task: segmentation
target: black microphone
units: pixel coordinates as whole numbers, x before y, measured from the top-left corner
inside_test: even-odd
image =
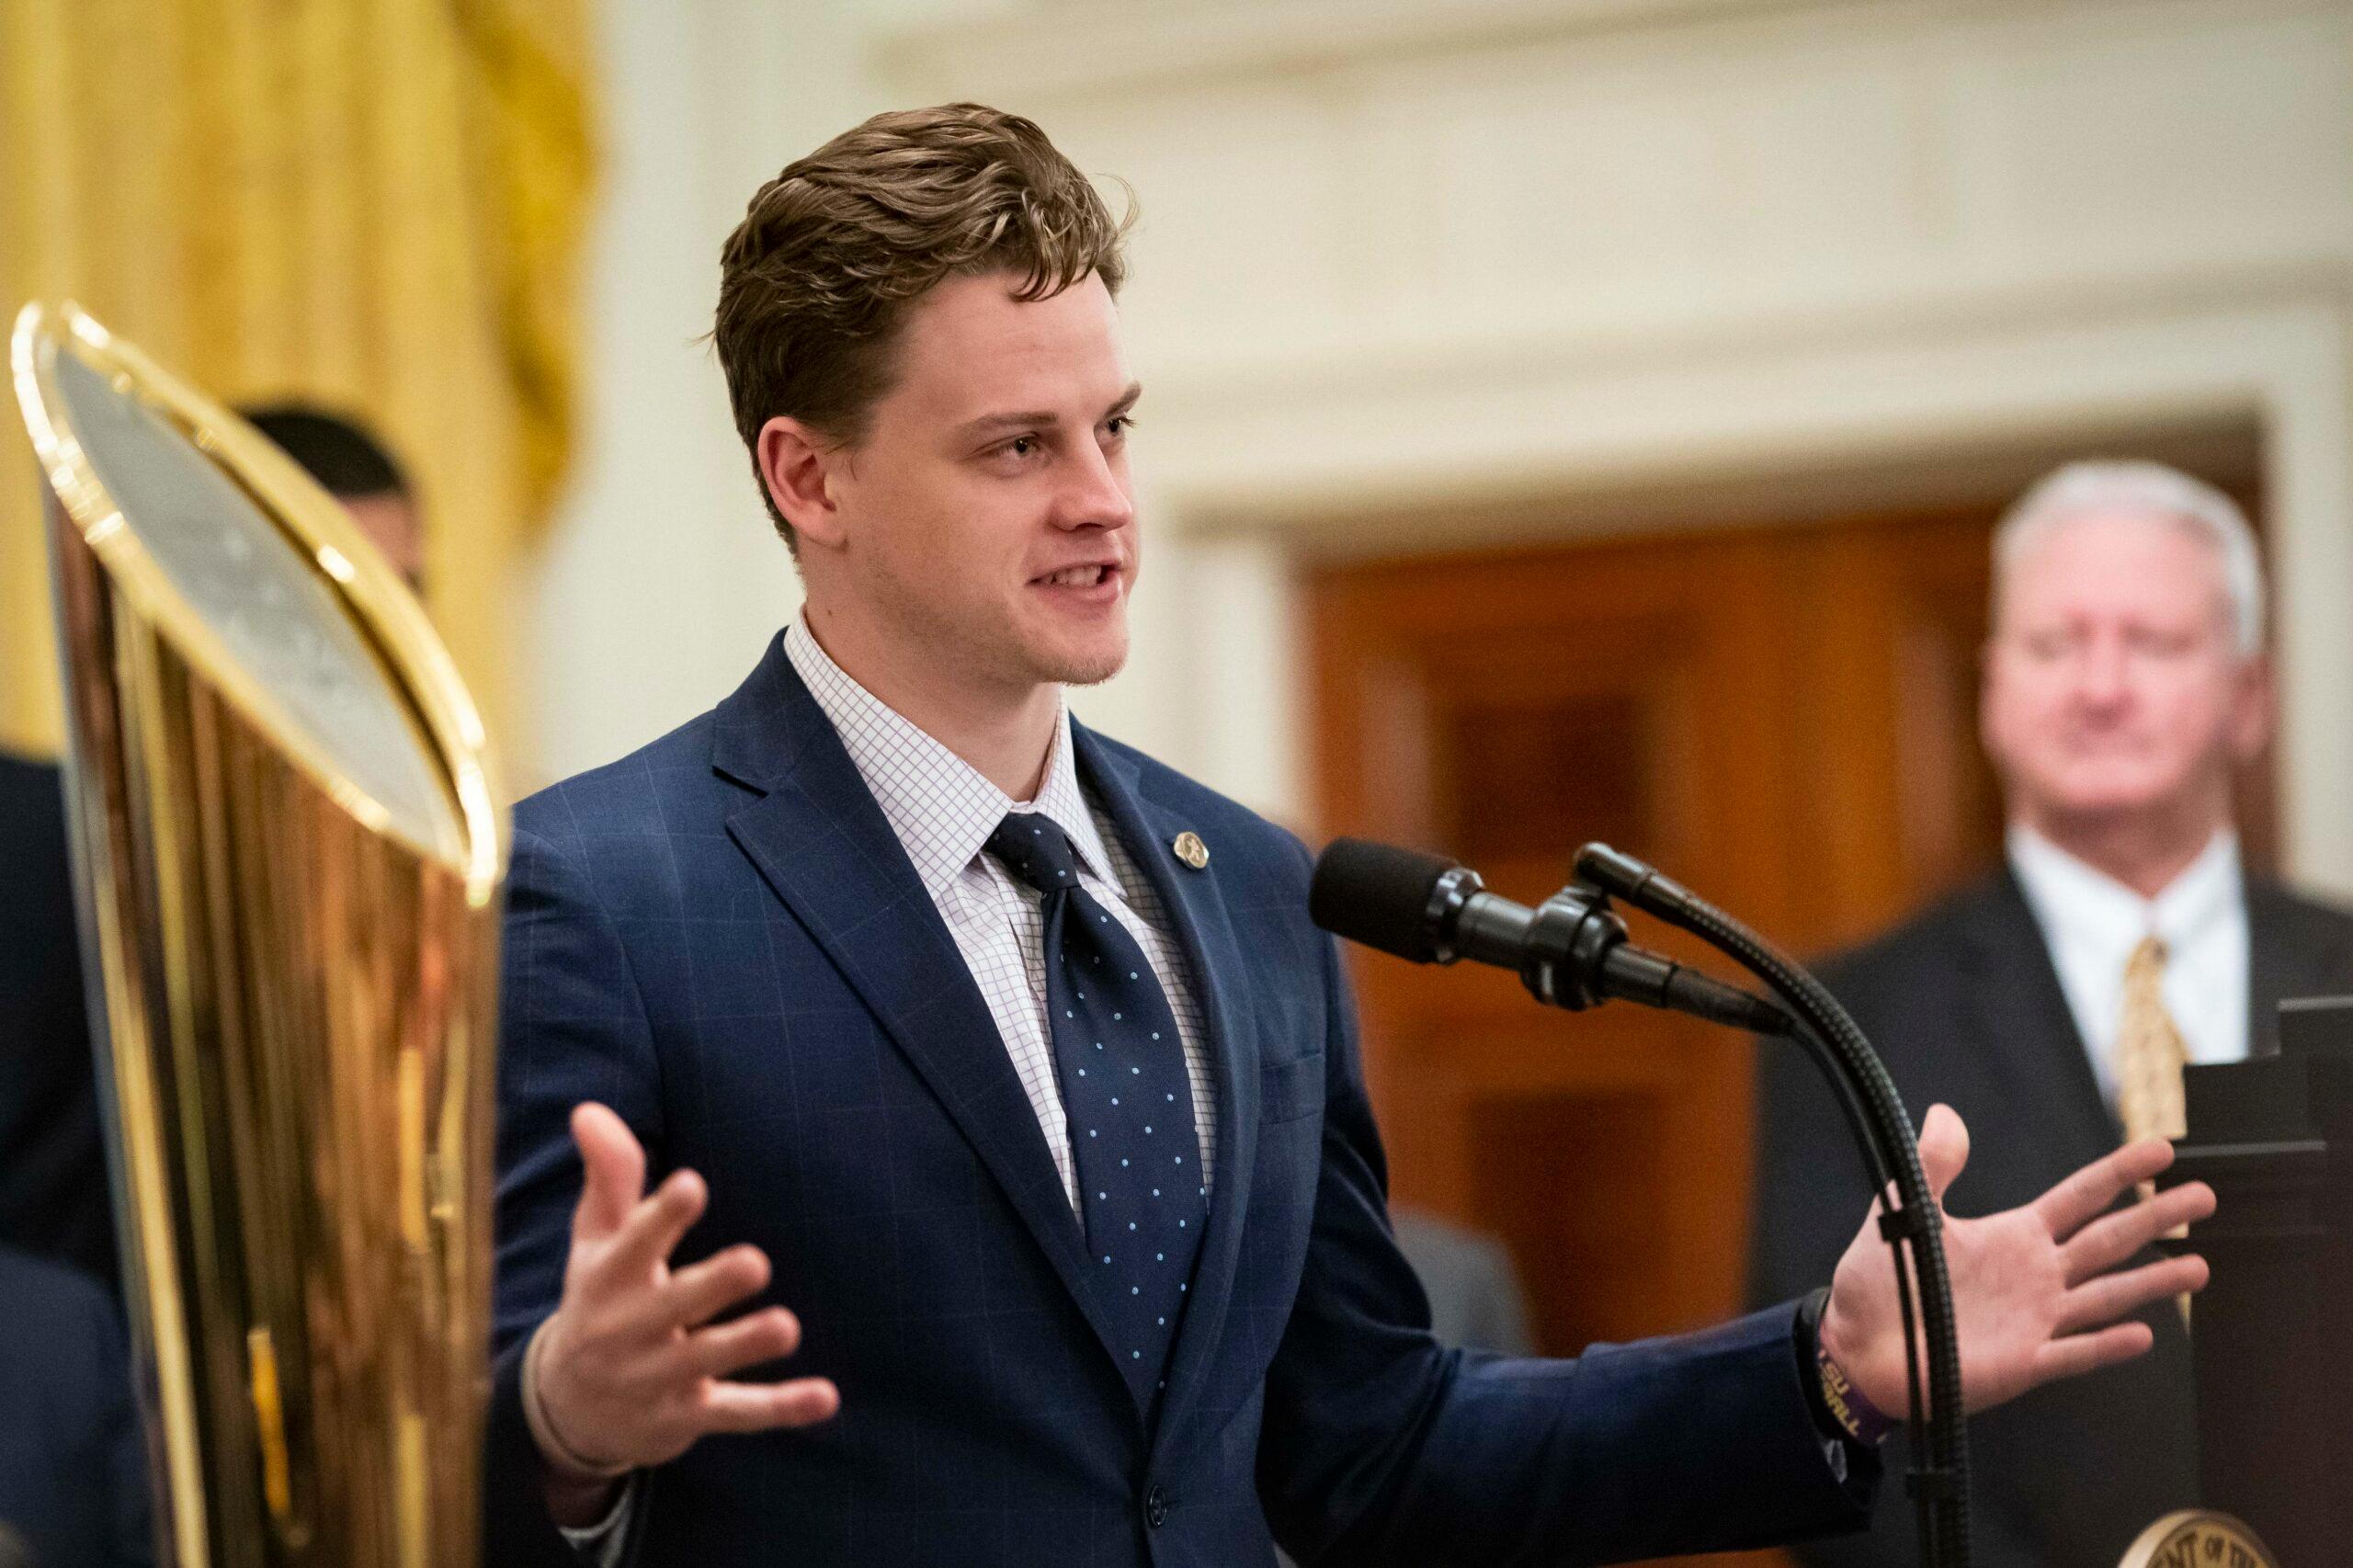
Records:
[[[1574,882],[1534,910],[1487,892],[1476,872],[1446,859],[1381,843],[1342,837],[1327,846],[1316,860],[1310,892],[1310,918],[1326,931],[1415,962],[1449,964],[1462,959],[1515,970],[1539,1002],[1576,1011],[1614,997],[1767,1035],[1787,1033],[1794,1022],[1778,1005],[1628,943],[1626,927],[1599,889]]]

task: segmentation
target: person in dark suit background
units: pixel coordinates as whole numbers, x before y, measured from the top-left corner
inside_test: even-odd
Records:
[[[54,764],[0,755],[0,1243],[60,1261],[111,1284],[117,1268],[73,901],[60,772]]]
[[[894,1565],[1251,1568],[1282,1543],[1304,1560],[1377,1564],[1615,1560],[1761,1543],[1856,1522],[1878,1469],[1868,1426],[1831,1409],[1843,1368],[1869,1402],[1896,1402],[1903,1359],[1893,1269],[1847,1203],[1857,1248],[1792,1301],[1707,1333],[1542,1362],[1445,1349],[1388,1225],[1383,1169],[1337,949],[1306,917],[1311,856],[1273,824],[1068,718],[1063,692],[1121,666],[1138,537],[1128,459],[1136,399],[1117,323],[1120,232],[1086,180],[1030,122],[969,103],[875,117],[763,186],[723,254],[716,341],[740,431],[807,589],[803,610],[713,712],[517,807],[502,988],[498,1298],[485,1524],[500,1568],[631,1560],[642,1568]],[[1948,1230],[1972,1405],[2142,1351],[2147,1332],[2113,1315],[2203,1281],[2196,1258],[2109,1273],[2144,1237],[2211,1204],[2194,1183],[2112,1215],[2109,1204],[2170,1152],[2143,1142],[2015,1211]],[[1925,1125],[1921,1154],[1939,1189],[1960,1169],[1966,1132],[1949,1112]]]
[[[2210,486],[2154,463],[2082,463],[2060,470],[2021,497],[1996,530],[1992,629],[1985,655],[1981,733],[2004,783],[2009,825],[2004,864],[1987,878],[1823,969],[1823,977],[1881,1052],[1908,1106],[1952,1105],[1978,1133],[1952,1206],[1965,1214],[2006,1209],[2130,1136],[2181,1134],[2181,1066],[2271,1050],[2280,999],[2353,989],[2353,918],[2244,873],[2231,824],[2233,769],[2262,747],[2271,718],[2262,579],[2254,537],[2235,505]],[[2142,1528],[2199,1496],[2189,1343],[2180,1314],[2163,1305],[2143,1314],[2156,1340],[2153,1355],[2097,1376],[2040,1389],[1973,1423],[1975,1559],[1984,1568],[2069,1568],[2116,1562]],[[1751,1296],[1759,1302],[1819,1274],[1847,1243],[1838,1199],[1864,1182],[1837,1111],[1808,1063],[1769,1045],[1761,1058],[1759,1168]],[[1904,1520],[1882,1517],[1868,1534],[1801,1550],[1818,1568],[1903,1568],[1918,1561]]]
[[[1429,1307],[1431,1332],[1442,1344],[1522,1357],[1532,1355],[1536,1347],[1529,1321],[1526,1297],[1507,1248],[1499,1238],[1415,1210],[1392,1207],[1390,1218],[1394,1239],[1416,1278]]]
[[[300,403],[283,403],[241,408],[240,415],[290,456],[339,503],[414,592],[424,592],[427,540],[415,491],[400,463],[373,434],[354,417]]]
[[[74,1269],[0,1245],[0,1568],[141,1568],[153,1561],[140,1445],[119,1309],[99,1285]]]

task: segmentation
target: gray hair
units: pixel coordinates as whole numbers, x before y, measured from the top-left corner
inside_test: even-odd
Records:
[[[2214,486],[2164,464],[2143,460],[2102,460],[2068,463],[2040,480],[2006,511],[1994,532],[1994,592],[1997,608],[2005,575],[2036,544],[2062,524],[2090,514],[2130,514],[2176,523],[2214,550],[2228,598],[2237,653],[2244,658],[2256,654],[2263,645],[2267,596],[2259,551],[2245,515],[2231,498]]]

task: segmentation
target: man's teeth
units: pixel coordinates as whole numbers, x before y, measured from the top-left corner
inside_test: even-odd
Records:
[[[1108,568],[1099,565],[1090,565],[1066,569],[1048,575],[1044,580],[1056,585],[1092,586],[1101,582]]]

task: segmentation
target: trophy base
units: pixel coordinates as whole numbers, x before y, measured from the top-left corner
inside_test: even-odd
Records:
[[[2163,1517],[2142,1533],[2124,1554],[2119,1568],[2281,1568],[2278,1561],[2245,1524],[2225,1514],[2204,1510],[2182,1510]]]

